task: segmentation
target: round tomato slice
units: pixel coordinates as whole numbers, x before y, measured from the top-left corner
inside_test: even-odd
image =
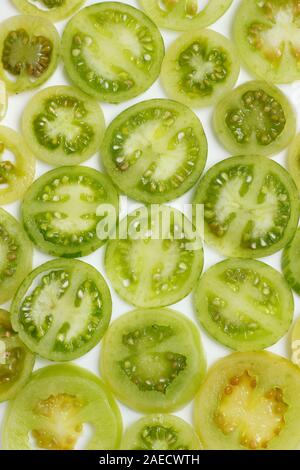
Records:
[[[0,204],[8,204],[16,201],[21,198],[34,180],[35,170],[35,160],[31,152],[22,137],[14,131],[4,126],[0,126]]]
[[[199,178],[205,166],[207,157],[207,140],[201,123],[197,116],[186,106],[169,100],[157,99],[140,103],[128,109],[119,115],[110,125],[106,132],[102,148],[102,156],[105,167],[114,182],[120,190],[130,197],[146,203],[162,203],[177,198],[189,190]]]
[[[204,354],[199,333],[195,325],[187,318],[175,311],[166,309],[146,309],[132,311],[119,318],[111,325],[103,339],[101,359],[101,370],[104,378],[117,398],[126,405],[135,410],[143,412],[168,412],[178,410],[191,401],[198,390],[205,373],[206,367]]]
[[[250,71],[255,75],[269,82],[278,83],[289,83],[300,79],[300,12],[298,0],[243,0],[237,13],[234,26],[234,36],[241,58]]]
[[[113,397],[99,378],[82,368],[72,365],[63,364],[43,368],[34,373],[30,381],[11,403],[7,410],[4,422],[2,438],[3,448],[7,450],[107,450],[117,449],[120,443],[122,432],[122,421],[119,409]]]
[[[297,294],[300,295],[300,267],[298,266],[300,259],[300,229],[298,229],[294,237],[290,242],[285,248],[283,253],[282,262],[282,267],[284,275],[288,283]]]
[[[103,137],[105,124],[102,110],[96,102],[85,94],[72,87],[64,86],[56,86],[42,90],[30,100],[23,114],[22,125],[24,137],[28,145],[39,159],[56,166],[67,165],[76,165],[85,161],[98,151]]]
[[[6,85],[4,81],[0,80],[0,121],[5,117],[7,110],[8,105],[8,101],[7,94]]]
[[[0,305],[11,299],[22,281],[31,269],[33,253],[32,246],[28,238],[21,225],[16,219],[0,207]]]
[[[298,319],[293,328],[291,340],[291,353],[292,351],[291,358],[292,362],[299,367],[300,367],[300,320]]]
[[[105,261],[106,272],[113,286],[119,295],[128,302],[138,307],[148,308],[161,307],[173,304],[181,300],[190,293],[202,271],[203,265],[203,256],[202,241],[195,236],[195,232],[191,223],[181,212],[167,206],[149,209],[143,208],[138,209],[120,222],[118,233],[118,239],[109,241],[106,252]]]
[[[300,134],[298,134],[294,139],[290,148],[288,158],[288,162],[289,170],[297,186],[299,191],[300,191]]]
[[[214,115],[214,123],[215,133],[227,150],[235,154],[255,154],[267,156],[271,156],[279,152],[289,145],[295,135],[296,127],[296,116],[291,104],[285,96],[279,89],[269,85],[265,82],[256,81],[252,81],[244,84],[234,90],[218,103]]]
[[[194,430],[190,425],[180,418],[170,415],[150,415],[140,419],[127,429],[121,444],[121,449],[126,450],[141,450],[145,451],[160,450],[171,450],[175,451],[186,450],[200,450],[201,446],[200,442]]]
[[[199,281],[195,294],[195,302],[197,315],[202,325],[212,337],[226,346],[239,351],[252,351],[269,347],[275,343],[286,334],[293,320],[294,308],[294,302],[292,293],[281,274],[266,264],[255,260],[231,259],[217,264],[208,270]]]
[[[59,21],[64,19],[71,15],[82,6],[85,0],[11,0],[14,4],[22,13],[32,15],[36,15],[40,16],[47,18],[52,21]]]
[[[140,4],[144,8],[146,12],[159,26],[173,30],[186,31],[199,30],[214,23],[216,21],[225,13],[232,4],[232,0],[209,0],[204,2],[200,0],[140,0]]]
[[[294,450],[300,448],[300,404],[299,400],[300,388],[300,370],[289,361],[273,354],[265,352],[250,352],[248,353],[236,353],[221,360],[211,369],[196,398],[194,417],[197,432],[205,449],[216,450]]]
[[[143,12],[123,3],[113,2],[102,2],[83,9],[71,19],[66,28],[63,35],[62,45],[64,62],[68,74],[71,79],[80,89],[102,101],[113,103],[119,103],[134,98],[148,89],[158,77],[164,53],[164,43],[158,28]]]
[[[106,242],[107,238],[99,238],[97,231],[97,226],[104,217],[101,210],[97,216],[99,208],[103,207],[115,217],[118,212],[118,195],[107,176],[93,169],[86,167],[70,167],[64,166],[46,173],[37,180],[33,184],[26,194],[22,206],[22,215],[25,228],[30,238],[38,247],[42,251],[54,256],[61,256],[73,258],[85,256],[95,251]]]
[[[43,83],[51,76],[56,69],[60,52],[60,38],[58,33],[52,23],[44,18],[33,16],[20,15],[9,18],[0,24],[0,79],[5,82],[8,92],[17,93],[40,86]]]
[[[205,241],[225,256],[243,258],[259,258],[271,255],[281,250],[293,237],[297,228],[299,217],[299,198],[297,189],[293,180],[287,171],[280,164],[261,156],[239,156],[223,160],[211,168],[201,180],[193,204],[203,204],[205,209],[204,220]]]
[[[191,32],[186,33],[177,39],[170,47],[167,52],[163,62],[161,80],[168,97],[181,102],[191,107],[203,107],[212,105],[230,90],[235,84],[238,78],[240,70],[240,66],[235,47],[226,37],[212,30],[201,30],[203,31]]]
[[[99,343],[110,322],[112,306],[109,289],[104,279],[96,269],[89,265],[77,260],[55,260],[46,263],[36,269],[26,277],[18,290],[11,307],[11,317],[14,330],[18,332],[20,337],[30,350],[49,360],[58,361],[68,361],[82,356]]]
[[[35,360],[34,356],[22,343],[19,339],[17,334],[13,331],[10,322],[9,314],[7,311],[0,309],[0,402],[12,399],[16,394],[24,385],[28,379],[32,371]]]

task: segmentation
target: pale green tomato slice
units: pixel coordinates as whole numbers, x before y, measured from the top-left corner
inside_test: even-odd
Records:
[[[12,0],[16,7],[24,14],[35,15],[47,18],[51,21],[59,21],[64,19],[71,15],[82,6],[85,0]]]
[[[293,328],[291,342],[292,355],[291,359],[294,364],[300,367],[300,320],[298,320],[295,324]]]
[[[6,86],[4,81],[0,80],[0,121],[5,117],[7,110],[8,102],[7,95]]]

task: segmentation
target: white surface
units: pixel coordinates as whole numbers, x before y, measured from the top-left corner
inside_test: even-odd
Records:
[[[229,156],[213,134],[211,122],[213,108],[195,111],[202,121],[209,142],[209,154],[206,170],[217,162]],[[35,90],[9,98],[9,108],[6,118],[0,123],[19,131],[21,117],[24,106],[36,92]],[[145,93],[132,101],[117,105],[102,105],[107,124],[122,111],[131,105],[147,99],[166,97],[161,88],[158,81]],[[208,367],[218,359],[230,353],[230,350],[220,345],[213,340],[202,330],[202,338],[207,357]],[[227,13],[210,28],[230,37],[232,19],[240,0],[233,0],[233,4]],[[98,367],[100,350],[100,345],[75,362],[82,366],[99,375]],[[113,320],[133,308],[118,297],[111,288],[113,299]],[[281,88],[291,100],[294,106],[300,109],[300,82]],[[97,268],[105,276],[103,261],[105,247],[95,253],[83,259]],[[196,321],[192,306],[192,296],[190,296],[172,307]],[[67,84],[61,63],[54,74],[42,88],[55,85]],[[18,13],[17,9],[7,0],[1,0],[0,11],[0,21]],[[289,334],[269,350],[285,356],[289,356]],[[205,246],[205,270],[222,259],[216,252]],[[120,405],[125,428],[141,415]],[[263,260],[275,268],[280,269],[281,252]],[[34,268],[52,258],[35,250],[34,259]],[[175,414],[191,422],[192,414],[192,404]],[[166,47],[181,33],[162,31]],[[101,170],[99,155],[96,155],[83,164]],[[176,206],[180,208],[182,204],[190,202],[193,194],[193,190],[176,202]],[[52,168],[38,161],[37,166],[37,177]],[[20,203],[3,206],[9,212],[17,216],[19,209]],[[274,159],[286,167],[286,151]],[[238,84],[242,83],[251,78],[249,74],[242,70]],[[295,318],[298,316],[300,301],[295,295]],[[37,359],[36,368],[48,365],[47,361]],[[133,0],[119,1],[138,7],[138,2]],[[0,422],[6,407],[3,403],[0,407]],[[56,23],[58,30],[62,32],[65,22]],[[86,5],[100,2],[97,0],[87,0]],[[3,307],[9,308],[9,303]],[[136,208],[142,204],[135,204]]]

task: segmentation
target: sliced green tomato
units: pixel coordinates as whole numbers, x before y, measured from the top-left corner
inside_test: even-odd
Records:
[[[140,103],[123,112],[112,122],[107,130],[102,147],[102,154],[103,162],[114,183],[127,195],[142,202],[151,203],[162,203],[177,198],[189,190],[199,178],[205,166],[207,155],[207,140],[200,120],[190,109],[183,105],[163,98]]]
[[[38,158],[54,166],[69,165],[76,165],[85,161],[98,151],[103,138],[105,125],[103,113],[98,104],[85,94],[72,87],[62,86],[56,86],[42,90],[30,100],[23,114],[22,123],[23,133],[28,145]]]
[[[250,352],[248,353],[235,353],[219,361],[209,372],[196,398],[195,405],[194,418],[197,432],[205,449],[214,450],[295,450],[300,448],[300,403],[299,399],[300,389],[300,370],[286,359],[266,352]]]
[[[282,269],[285,277],[288,283],[297,294],[300,295],[300,268],[299,264],[300,260],[300,229],[298,229],[294,237],[290,242],[285,248],[283,253],[282,262]]]
[[[36,161],[24,140],[18,133],[4,126],[0,126],[0,204],[8,204],[21,199],[28,188],[34,180]]]
[[[279,152],[289,145],[295,135],[296,129],[296,116],[291,104],[285,96],[279,89],[269,85],[265,82],[257,81],[252,81],[244,84],[235,89],[219,102],[215,110],[214,117],[214,123],[215,133],[227,150],[235,154],[255,154],[267,156],[271,156]]]
[[[193,428],[183,420],[176,416],[168,415],[150,415],[140,419],[127,429],[121,444],[121,449],[126,450],[141,450],[145,451],[154,450],[171,450],[175,451],[186,450],[200,450],[201,446],[200,442]]]
[[[82,6],[85,0],[12,0],[14,4],[22,13],[32,15],[36,15],[50,19],[52,21],[59,21],[64,19],[70,16],[77,10]]]
[[[30,381],[11,403],[6,412],[3,429],[2,440],[3,448],[7,450],[112,450],[119,448],[122,432],[122,419],[117,405],[111,394],[100,379],[86,370],[77,366],[64,364],[43,368],[34,373]]]
[[[83,9],[71,19],[66,28],[63,35],[62,45],[64,62],[69,77],[80,89],[102,101],[117,103],[131,99],[139,95],[148,89],[158,77],[164,53],[164,43],[158,28],[144,13],[126,4],[114,2],[102,2]]]
[[[202,241],[195,236],[195,231],[190,221],[179,211],[168,206],[159,206],[151,209],[142,208],[138,209],[120,222],[118,229],[118,239],[109,241],[106,252],[105,261],[106,272],[114,288],[121,297],[134,306],[148,308],[161,307],[173,304],[181,300],[189,294],[195,285],[203,267],[203,256]]]
[[[205,209],[204,222],[205,240],[210,246],[214,247],[225,256],[243,258],[259,258],[271,255],[284,248],[293,237],[297,228],[299,217],[299,201],[298,192],[294,182],[288,172],[281,166],[275,162],[260,156],[239,156],[223,160],[211,168],[201,180],[193,204],[203,204]]]
[[[140,0],[140,4],[144,8],[146,12],[159,26],[173,30],[186,31],[199,30],[212,24],[217,20],[225,13],[232,3],[232,0],[206,0],[204,3],[203,0]]]
[[[294,311],[294,302],[292,293],[281,274],[266,264],[255,260],[231,259],[217,264],[208,270],[199,281],[195,294],[195,304],[198,317],[202,325],[212,337],[226,346],[239,351],[252,351],[269,347],[275,343],[286,334],[292,322]]]
[[[6,85],[4,81],[0,80],[0,122],[5,116],[7,111],[8,103],[7,93],[6,89]]]
[[[16,394],[24,385],[28,379],[32,371],[35,360],[34,356],[22,343],[19,339],[17,334],[13,331],[10,322],[9,314],[7,311],[0,309],[0,402],[12,399]]]
[[[244,63],[253,74],[269,82],[278,83],[289,83],[300,79],[300,12],[298,0],[243,0],[236,15],[234,27],[234,36],[241,58]]]
[[[162,67],[162,73],[161,77],[164,88],[168,96],[173,99],[192,107],[203,107],[212,105],[228,92],[235,84],[238,78],[240,70],[240,66],[235,47],[226,37],[212,30],[204,30],[200,31],[186,33],[180,37],[171,45],[166,54]]]
[[[96,269],[89,265],[77,260],[55,260],[44,264],[27,276],[18,290],[12,304],[11,311],[13,329],[18,332],[20,337],[30,350],[49,360],[58,361],[68,361],[82,356],[98,344],[109,325],[112,307],[109,289],[104,279]]]
[[[165,309],[146,309],[144,310],[136,310],[122,316],[111,325],[103,340],[101,359],[101,369],[103,377],[109,385],[116,397],[126,405],[135,410],[148,413],[172,412],[179,409],[191,401],[198,390],[204,376],[206,368],[205,359],[199,332],[194,324],[187,318],[176,311]]]
[[[98,211],[102,207],[106,208],[105,212],[113,215],[118,214],[118,195],[107,176],[93,169],[86,167],[68,167],[64,166],[49,172],[37,179],[26,194],[22,207],[23,222],[28,235],[40,250],[54,256],[77,257],[85,256],[95,251],[106,242],[108,234],[105,239],[97,235],[97,226],[105,217],[102,210]]]
[[[298,319],[293,328],[291,340],[291,348],[292,352],[291,359],[293,363],[299,367],[300,367],[300,320]]]
[[[44,18],[33,16],[20,15],[9,18],[0,24],[0,79],[6,83],[7,90],[12,93],[17,93],[40,86],[43,83],[51,76],[56,69],[60,52],[60,38],[58,33],[52,23]]]
[[[31,271],[33,254],[32,246],[24,230],[19,222],[7,212],[0,207],[0,304],[4,303],[12,298],[23,279]]]
[[[300,134],[298,134],[294,139],[290,148],[288,157],[288,161],[289,171],[291,174],[297,186],[299,191],[300,191]]]

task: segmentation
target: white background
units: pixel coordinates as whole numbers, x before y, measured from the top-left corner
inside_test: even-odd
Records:
[[[225,149],[219,144],[213,133],[211,120],[213,109],[194,110],[202,120],[209,144],[209,154],[206,170],[217,162],[229,156]],[[20,130],[20,120],[25,105],[36,92],[35,90],[10,97],[8,112],[1,124],[8,126],[16,130]],[[107,124],[122,111],[131,105],[147,99],[166,97],[158,81],[147,92],[131,101],[118,105],[102,104]],[[208,367],[218,359],[230,353],[230,350],[220,345],[213,340],[202,330],[202,338],[207,357]],[[210,27],[230,38],[232,22],[239,0],[233,0],[233,4],[227,13],[217,22]],[[75,363],[82,366],[99,375],[98,367],[101,344]],[[113,299],[113,320],[134,308],[122,301],[111,288]],[[300,106],[300,83],[280,87],[289,97],[296,109]],[[105,247],[95,253],[83,259],[98,269],[105,276],[103,262]],[[171,307],[183,313],[196,322],[192,304],[192,296]],[[68,83],[61,63],[55,73],[43,87],[66,84]],[[18,13],[17,9],[13,6],[9,0],[0,0],[0,21]],[[287,357],[290,355],[290,333],[270,350]],[[205,246],[205,270],[222,259],[216,252]],[[125,428],[141,416],[120,404],[124,424]],[[281,252],[263,260],[275,268],[280,269]],[[35,250],[34,257],[34,268],[52,258]],[[176,414],[192,423],[192,403]],[[166,47],[181,33],[162,31]],[[83,164],[102,170],[99,155],[96,155]],[[17,217],[19,210],[20,202],[3,207]],[[37,177],[52,168],[38,161],[37,166]],[[175,204],[187,203],[191,201],[193,190],[177,201]],[[242,69],[238,84],[245,82],[252,77]],[[274,159],[286,167],[286,151]],[[298,315],[300,302],[295,295],[295,319]],[[47,361],[37,359],[35,367],[38,368],[47,365]],[[65,21],[56,24],[60,34],[64,29]],[[0,422],[4,413],[6,404],[0,404]],[[138,7],[138,1],[127,0],[122,2]],[[86,6],[100,2],[96,0],[87,0]],[[9,308],[9,304],[5,304],[4,308]]]

